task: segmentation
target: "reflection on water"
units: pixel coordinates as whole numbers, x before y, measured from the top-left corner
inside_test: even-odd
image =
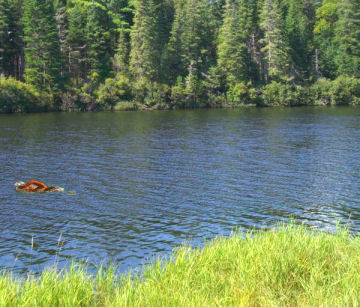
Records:
[[[176,246],[185,241],[196,245],[211,237],[228,234],[232,229],[267,228],[279,221],[287,221],[292,217],[322,229],[333,230],[337,221],[348,225],[356,232],[360,226],[359,198],[360,194],[360,108],[316,108],[219,110],[70,114],[0,115],[0,130],[0,267],[12,268],[16,271],[40,271],[46,266],[58,262],[61,267],[73,258],[96,265],[115,261],[122,271],[137,267],[155,255],[166,255]],[[30,195],[15,192],[14,181],[35,179],[76,191],[76,195],[51,193]],[[33,250],[30,243],[33,237],[34,243]]]

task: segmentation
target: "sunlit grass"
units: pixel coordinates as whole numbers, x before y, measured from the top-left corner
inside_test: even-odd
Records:
[[[74,265],[65,272],[44,271],[40,277],[17,279],[5,272],[0,278],[0,306],[216,306],[297,306],[357,306],[360,302],[360,240],[341,228],[334,234],[312,231],[305,227],[291,224],[273,230],[234,235],[229,238],[218,238],[206,244],[204,248],[192,249],[186,246],[174,252],[170,260],[157,262],[147,267],[142,274],[115,275],[113,267],[105,271],[100,269],[97,277],[87,273],[84,267]]]

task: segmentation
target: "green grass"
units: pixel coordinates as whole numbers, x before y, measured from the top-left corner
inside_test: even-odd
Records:
[[[351,235],[345,229],[340,229],[334,234],[312,231],[307,228],[291,224],[286,226],[280,226],[273,230],[234,235],[229,238],[218,238],[206,244],[204,248],[193,249],[184,247],[174,251],[172,259],[165,261],[158,260],[146,268],[142,274],[116,275],[111,267],[105,272],[101,269],[96,277],[88,274],[84,268],[74,265],[64,272],[44,271],[40,277],[19,279],[14,278],[8,273],[4,273],[0,279],[0,306],[234,306],[358,306],[360,302],[360,239]]]

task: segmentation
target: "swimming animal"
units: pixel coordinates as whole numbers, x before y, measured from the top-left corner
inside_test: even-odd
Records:
[[[32,180],[31,180],[25,184],[24,182],[17,182],[14,184],[17,192],[18,191],[27,192],[31,193],[38,192],[64,192],[64,189],[60,187],[51,186],[47,186],[43,183],[38,181]]]

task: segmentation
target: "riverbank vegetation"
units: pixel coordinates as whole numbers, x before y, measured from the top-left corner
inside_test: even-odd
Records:
[[[40,276],[17,279],[5,272],[0,279],[0,306],[215,306],[229,306],[233,305],[246,306],[337,306],[358,305],[360,300],[360,239],[349,234],[346,230],[340,229],[334,234],[320,232],[292,224],[271,230],[243,234],[239,233],[229,238],[218,238],[206,244],[204,248],[193,249],[186,247],[176,250],[168,261],[158,261],[146,267],[142,273],[117,276],[112,267],[106,271],[100,270],[97,276],[91,276],[83,268],[74,266],[65,272],[45,271]]]
[[[360,5],[358,0],[341,1],[333,0],[311,1],[281,0],[105,0],[0,0],[0,100],[0,112],[15,112],[45,110],[158,109],[207,107],[232,107],[244,105],[272,106],[358,104],[360,100]]]

